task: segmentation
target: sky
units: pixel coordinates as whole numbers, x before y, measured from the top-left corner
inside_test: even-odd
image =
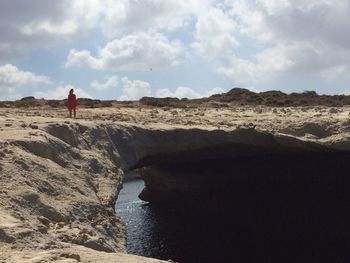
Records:
[[[235,87],[247,88],[253,91],[280,90],[287,93],[314,90],[320,94],[350,94],[350,0],[154,0],[0,0],[0,100],[13,100],[28,96],[50,99],[61,99],[67,97],[69,89],[74,88],[77,97],[120,100],[135,100],[145,96],[191,98],[205,97],[217,93],[226,92]]]

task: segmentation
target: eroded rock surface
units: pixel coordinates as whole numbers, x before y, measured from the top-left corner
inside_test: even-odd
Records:
[[[12,120],[11,129],[1,130],[0,153],[1,164],[0,169],[1,176],[0,203],[0,261],[10,262],[157,262],[151,260],[120,254],[126,252],[124,227],[121,221],[114,212],[114,204],[121,185],[123,174],[119,164],[119,155],[110,139],[105,126],[89,123],[83,124],[60,121],[53,123],[41,122],[25,125],[17,120]],[[114,254],[103,254],[107,252]]]
[[[142,197],[153,202],[176,202],[182,204],[199,203],[217,218],[225,218],[223,223],[241,225],[245,229],[257,229],[264,235],[278,231],[277,239],[292,233],[305,233],[295,226],[308,229],[308,237],[299,241],[314,241],[313,233],[320,235],[322,240],[349,240],[347,223],[349,219],[347,206],[349,198],[347,191],[350,185],[347,175],[350,149],[349,108],[340,108],[331,111],[327,108],[301,108],[236,107],[224,109],[211,108],[203,109],[149,109],[137,108],[85,109],[78,112],[79,119],[67,120],[65,111],[0,109],[0,242],[1,260],[8,262],[117,262],[147,262],[152,260],[125,255],[125,235],[122,222],[114,213],[113,206],[120,188],[124,170],[138,168],[143,170],[146,187]],[[317,218],[322,218],[319,224],[313,224]],[[234,211],[236,217],[228,217]],[[297,236],[291,235],[287,242]]]

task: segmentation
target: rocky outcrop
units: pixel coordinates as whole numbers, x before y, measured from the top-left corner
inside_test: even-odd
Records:
[[[181,99],[170,97],[164,98],[144,97],[137,101],[130,101],[102,100],[86,98],[78,98],[78,102],[79,108],[94,108],[117,107],[129,106],[130,107],[147,107],[170,108],[187,108],[208,107],[220,108],[240,105],[243,106],[249,105],[253,106],[262,105],[276,107],[320,106],[339,107],[350,105],[350,96],[346,95],[320,95],[313,91],[306,91],[302,93],[295,93],[287,94],[277,90],[273,90],[264,92],[257,93],[243,88],[233,88],[227,92],[198,99],[189,99],[185,98]],[[38,99],[34,97],[30,96],[16,101],[0,101],[0,107],[17,108],[37,108],[41,107],[54,108],[65,108],[67,104],[67,100],[47,100],[43,98]]]
[[[84,124],[67,122],[26,124],[22,122],[13,121],[11,127],[1,132],[0,153],[1,188],[0,193],[0,261],[5,262],[157,262],[160,261],[126,255],[125,238],[124,225],[114,212],[114,205],[122,182],[123,172],[119,163],[120,157],[110,138],[105,126],[88,123]]]
[[[145,97],[140,100],[140,104],[155,107],[175,107],[179,108],[190,107],[195,107],[201,105],[208,105],[220,108],[224,106],[235,105],[264,105],[277,107],[281,107],[314,106],[318,106],[322,105],[330,107],[340,107],[350,104],[350,96],[344,95],[336,95],[332,96],[328,95],[320,95],[313,91],[306,91],[302,93],[295,93],[287,94],[277,90],[273,90],[264,92],[257,93],[243,88],[233,88],[227,92],[220,94],[215,94],[207,98],[193,99],[189,100],[189,99],[165,98],[161,98]]]
[[[313,232],[319,234],[322,240],[349,240],[348,215],[349,186],[348,169],[350,144],[347,120],[337,124],[328,119],[323,122],[307,121],[274,126],[274,122],[267,118],[265,128],[254,123],[223,129],[203,127],[152,125],[134,125],[101,119],[97,121],[10,117],[6,110],[1,120],[4,125],[0,127],[0,171],[1,175],[0,208],[0,259],[6,262],[65,262],[108,262],[121,260],[127,262],[152,262],[152,260],[125,255],[124,226],[113,210],[125,170],[140,169],[147,186],[140,197],[153,203],[181,204],[206,213],[203,217],[212,221],[207,228],[217,227],[220,233],[220,225],[225,225],[227,232],[231,234],[236,225],[250,233],[258,232],[262,235],[271,235],[277,240],[281,239],[290,244],[296,240],[314,240]],[[324,243],[317,243],[320,248],[324,248]]]
[[[229,158],[270,154],[281,154],[307,152],[330,152],[335,151],[331,145],[327,146],[319,143],[309,141],[301,140],[295,137],[281,134],[274,134],[253,128],[239,128],[227,131],[216,129],[211,130],[194,128],[158,129],[146,129],[134,126],[110,129],[109,133],[119,152],[122,158],[122,165],[124,169],[133,169],[146,166],[157,165],[164,163],[179,163],[195,161],[201,161],[222,158]]]
[[[288,132],[301,136],[312,134],[322,139],[310,141],[296,137],[247,128],[242,128],[229,131],[190,129],[148,130],[132,127],[116,130],[111,135],[119,151],[124,168],[139,168],[147,186],[140,195],[141,199],[148,201],[155,205],[171,205],[180,210],[186,207],[188,217],[202,220],[200,224],[216,230],[204,229],[209,235],[199,234],[210,237],[214,236],[226,241],[220,244],[223,252],[220,258],[234,260],[231,251],[233,245],[248,262],[257,262],[261,258],[271,258],[271,262],[281,262],[291,253],[296,261],[323,262],[333,261],[335,254],[341,259],[347,259],[350,255],[342,246],[350,240],[350,228],[348,224],[350,217],[348,205],[350,198],[348,191],[350,184],[349,172],[350,154],[347,139],[326,141],[333,135],[329,132],[322,132],[322,125],[308,123]],[[255,254],[249,254],[247,250],[248,245],[243,243],[246,239],[241,237],[234,238],[230,235],[245,235],[254,245]],[[211,242],[205,249],[211,249],[218,240]],[[128,138],[133,138],[133,142],[128,145]]]
[[[293,136],[281,134],[276,134],[252,128],[240,128],[228,131],[220,130],[180,129],[146,129],[135,126],[112,128],[109,133],[120,154],[122,167],[127,170],[140,168],[146,183],[146,187],[140,197],[146,201],[159,202],[167,202],[171,200],[179,200],[183,202],[186,196],[196,197],[195,202],[208,195],[207,191],[211,191],[212,182],[222,182],[223,188],[239,177],[250,176],[257,174],[285,178],[301,176],[315,176],[321,178],[331,176],[333,167],[337,167],[337,173],[339,177],[347,174],[347,163],[349,156],[346,140],[341,143],[339,141],[327,142],[302,140]],[[300,136],[311,133],[323,137],[327,137],[332,135],[323,131],[316,123],[304,125],[302,129],[297,127],[288,133],[296,133]]]

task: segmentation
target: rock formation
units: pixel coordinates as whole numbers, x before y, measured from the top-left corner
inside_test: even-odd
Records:
[[[265,235],[271,235],[271,240],[282,240],[280,253],[290,253],[288,249],[296,242],[301,245],[296,251],[294,259],[300,261],[306,258],[312,259],[307,252],[301,251],[304,247],[325,252],[325,248],[343,258],[344,252],[339,245],[350,240],[348,223],[349,217],[348,205],[350,181],[347,176],[350,157],[350,132],[348,118],[349,108],[329,108],[323,107],[305,108],[234,107],[225,109],[209,108],[198,109],[184,108],[170,109],[132,108],[79,109],[77,120],[66,120],[66,111],[53,109],[0,109],[0,261],[15,262],[158,262],[154,260],[126,255],[123,224],[113,210],[125,170],[140,169],[147,185],[140,197],[153,203],[175,203],[205,212],[205,216],[213,222],[207,226],[222,234],[234,233],[237,225],[249,236],[258,233],[263,242]],[[266,256],[275,246],[259,246],[260,256]],[[223,245],[223,249],[231,250]]]
[[[126,252],[125,243],[125,236],[123,224],[114,212],[114,204],[121,185],[123,174],[119,164],[120,157],[111,140],[105,126],[88,123],[53,122],[35,123],[28,120],[13,120],[6,130],[1,130],[0,157],[1,188],[0,229],[0,261],[13,262],[160,262],[155,260],[149,260],[122,254]]]

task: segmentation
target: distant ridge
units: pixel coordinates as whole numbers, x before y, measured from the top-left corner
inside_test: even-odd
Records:
[[[190,99],[164,98],[159,98],[145,97],[140,100],[140,103],[146,105],[163,107],[166,106],[191,106],[211,103],[214,107],[216,102],[218,106],[243,105],[262,105],[278,107],[303,106],[321,106],[340,107],[346,105],[350,105],[350,96],[342,95],[319,95],[314,91],[306,91],[302,93],[294,93],[288,94],[274,90],[258,93],[253,92],[247,89],[239,88],[234,88],[227,92],[220,94],[216,94],[206,98],[196,99],[188,100]]]
[[[78,101],[79,108],[95,108],[119,106],[140,107],[138,106],[161,107],[177,107],[179,108],[205,106],[218,107],[227,107],[237,105],[249,105],[254,106],[261,105],[277,107],[313,106],[318,106],[341,107],[346,105],[350,105],[350,96],[344,95],[319,95],[314,91],[307,91],[300,93],[294,93],[288,94],[275,90],[257,93],[243,88],[234,88],[225,93],[217,94],[208,97],[197,99],[190,99],[184,98],[182,99],[170,97],[162,98],[148,97],[144,97],[137,101],[97,100],[99,99],[79,98]],[[41,107],[64,108],[66,104],[66,100],[53,100],[39,99],[29,96],[16,101],[0,101],[0,107],[18,108],[27,107]]]

